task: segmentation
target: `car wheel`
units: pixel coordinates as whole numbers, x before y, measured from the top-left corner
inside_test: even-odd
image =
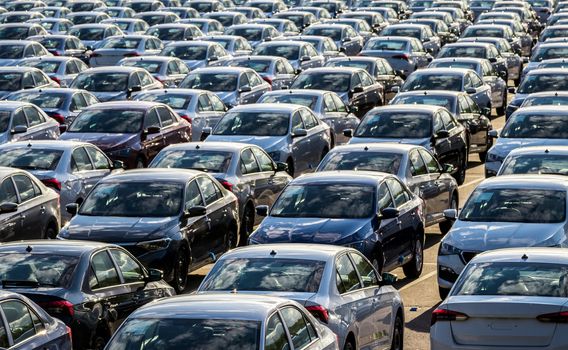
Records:
[[[450,290],[451,289],[443,288],[439,286],[439,295],[442,301],[446,299],[449,294]]]
[[[400,314],[397,314],[394,325],[393,330],[391,348],[391,350],[402,350],[403,348],[403,338],[404,326]]]
[[[290,176],[294,177],[294,173],[295,171],[294,167],[294,163],[292,159],[288,159],[286,163],[287,163],[288,168],[287,171]]]
[[[185,246],[179,249],[174,267],[174,275],[173,279],[170,284],[174,287],[176,293],[181,294],[186,288],[189,270],[189,257],[188,250]]]
[[[497,116],[501,116],[505,115],[506,108],[507,104],[507,93],[505,90],[505,93],[503,95],[503,103],[500,107],[496,108],[496,112]]]
[[[423,265],[423,245],[421,237],[417,237],[414,244],[413,249],[413,256],[412,260],[407,263],[408,264],[403,265],[403,271],[406,277],[411,278],[416,278],[420,276],[422,271]]]
[[[465,181],[467,164],[467,150],[463,150],[458,160],[459,166],[458,172],[454,176],[458,184],[458,185],[462,185]]]
[[[44,233],[43,238],[46,239],[55,239],[57,235],[56,229],[54,228],[52,224],[49,224]]]
[[[446,235],[450,230],[453,224],[453,221],[449,220],[445,220],[445,221],[439,223],[439,228],[442,234],[442,235]],[[450,205],[448,209],[457,209],[458,207],[457,199],[455,195],[453,195],[451,201],[450,200]]]
[[[227,233],[226,238],[225,248],[224,252],[226,252],[236,247],[238,243],[238,237],[237,230],[234,228],[230,228]]]
[[[241,222],[241,230],[239,240],[237,243],[238,246],[243,246],[247,244],[248,238],[252,232],[254,227],[255,215],[254,210],[249,204],[245,208],[243,216]]]

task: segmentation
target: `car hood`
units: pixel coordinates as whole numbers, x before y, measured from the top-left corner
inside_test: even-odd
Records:
[[[310,243],[331,244],[340,242],[360,231],[367,225],[370,225],[370,219],[338,219],[314,218],[266,217],[263,221],[258,229],[252,234],[251,239],[258,243],[282,243],[286,242],[299,243]]]
[[[104,102],[114,100],[122,99],[126,99],[126,92],[122,91],[114,92],[105,92],[89,91],[93,94],[98,98],[100,102]]]
[[[267,152],[270,152],[284,146],[286,143],[287,136],[261,136],[239,135],[216,135],[214,134],[207,137],[206,141],[217,141],[234,142],[252,144],[256,145],[262,148]]]
[[[395,143],[416,145],[420,145],[430,149],[431,141],[429,138],[418,138],[414,139],[408,138],[381,138],[359,137],[354,137],[349,140],[349,144],[370,143]]]
[[[497,155],[503,158],[507,156],[512,150],[522,147],[536,146],[547,145],[568,145],[568,139],[546,139],[538,138],[540,139],[522,138],[498,138],[496,144],[491,148],[490,153]]]
[[[147,217],[124,217],[92,216],[78,215],[73,217],[66,229],[67,234],[64,238],[69,239],[88,240],[115,243],[123,243],[134,242],[162,238],[165,232],[178,223],[178,217],[172,217],[157,218]]]
[[[444,240],[444,242],[463,250],[472,251],[483,251],[504,248],[520,247],[541,246],[554,246],[563,243],[566,238],[563,228],[564,223],[552,224],[538,224],[507,222],[471,222],[457,220]]]
[[[60,137],[61,140],[69,140],[87,142],[94,144],[100,148],[104,151],[110,150],[127,144],[138,136],[137,134],[121,134],[99,133],[86,133],[64,132]]]

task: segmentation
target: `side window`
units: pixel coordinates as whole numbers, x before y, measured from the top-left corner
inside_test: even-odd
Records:
[[[18,192],[20,196],[20,203],[25,202],[33,198],[37,195],[39,195],[34,188],[34,184],[30,178],[24,175],[14,175],[13,178]]]
[[[292,341],[293,345],[295,349],[302,349],[307,345],[313,340],[310,334],[309,328],[303,315],[297,308],[293,307],[286,307],[280,310],[283,319],[289,331]]]
[[[443,123],[444,123],[446,130],[449,130],[447,131],[454,129],[457,125],[454,121],[452,117],[448,112],[444,111],[440,111],[439,113],[441,117]]]
[[[24,57],[33,57],[35,54],[32,45],[28,45],[24,50]]]
[[[459,111],[460,114],[469,113],[471,113],[469,104],[467,102],[463,96],[460,96],[458,99]]]
[[[33,87],[37,86],[35,84],[32,76],[31,73],[24,73],[24,75],[22,85],[25,88],[29,87]]]
[[[410,169],[412,176],[416,176],[423,175],[428,173],[427,170],[426,166],[424,162],[420,156],[417,150],[412,150],[409,155],[410,165]]]
[[[8,178],[4,180],[0,186],[0,204],[6,202],[17,203],[18,199],[17,198],[17,194],[11,178]]]
[[[251,73],[247,75],[249,75],[249,79],[251,83],[251,86],[257,86],[262,84],[263,82],[263,80],[259,77],[257,73]]]
[[[150,74],[145,72],[140,72],[137,74],[139,74],[142,86],[146,86],[150,85],[154,83],[154,80]]]
[[[225,112],[225,106],[221,99],[217,96],[213,94],[211,94],[207,96],[209,96],[209,99],[212,105],[213,111],[220,112]]]
[[[361,288],[359,280],[355,268],[352,263],[348,256],[345,254],[339,257],[336,261],[336,281],[338,290],[341,294],[353,291]]]
[[[74,150],[72,154],[72,158],[71,163],[72,169],[74,172],[85,171],[94,170],[86,151],[83,147],[81,147]]]
[[[24,112],[27,118],[29,125],[29,127],[33,127],[42,124],[44,121],[42,117],[40,115],[37,109],[33,107],[24,107]]]
[[[478,74],[471,74],[471,78],[472,86],[477,88],[478,87],[482,86],[483,84],[482,80],[476,75]]]
[[[167,108],[163,107],[158,107],[157,109],[161,123],[162,127],[165,127],[174,124],[175,120],[174,116],[173,116]]]
[[[92,258],[91,262],[94,274],[93,278],[90,279],[89,284],[92,289],[103,288],[121,284],[118,273],[107,251],[103,251],[95,254]]]
[[[394,206],[394,205],[390,191],[387,186],[386,183],[382,183],[379,187],[378,192],[378,212],[381,212],[382,209],[395,207]]]
[[[27,128],[27,122],[23,109],[21,109],[16,112],[15,112],[12,123],[12,127],[19,126],[26,126]]]
[[[277,61],[275,64],[275,72],[278,74],[287,74],[286,70],[282,62],[281,61]]]
[[[284,325],[282,322],[278,313],[274,313],[270,318],[267,323],[265,334],[265,350],[290,350],[290,346]]]
[[[109,170],[111,167],[109,161],[105,155],[100,151],[92,147],[86,147],[87,152],[89,155],[94,165],[94,168],[98,170]]]
[[[299,112],[297,112],[293,114],[292,119],[292,131],[299,129],[303,129],[304,127],[304,125],[300,116]]]
[[[137,73],[133,73],[135,74],[131,74],[129,78],[129,87],[140,86],[141,86],[141,82],[139,77]]]
[[[331,95],[334,101],[337,108],[338,112],[347,112],[347,108],[343,101],[337,96],[337,95],[333,94]]]
[[[37,86],[39,86],[46,85],[50,83],[49,78],[40,72],[35,71],[37,72],[32,72],[32,75],[35,81]]]
[[[306,46],[307,51],[308,55],[308,56],[313,57],[318,55],[318,54],[314,47],[310,45]]]
[[[198,101],[198,111],[200,112],[204,112],[213,111],[209,98],[206,94],[203,94],[199,96]]]
[[[379,279],[376,272],[370,263],[364,258],[360,255],[356,253],[349,253],[352,259],[361,278],[362,283],[364,288],[374,286],[379,286]]]
[[[373,80],[369,75],[369,74],[365,72],[360,72],[362,73],[359,73],[363,86],[369,86],[374,84]]]
[[[317,120],[315,118],[312,114],[312,113],[305,109],[301,109],[300,112],[301,115],[306,129],[309,130],[317,126],[318,124]]]
[[[465,101],[467,101],[470,107],[471,112],[481,114],[481,111],[479,107],[475,101],[468,96],[464,96]]]
[[[159,119],[156,107],[149,112],[147,114],[144,121],[144,129],[146,129],[150,127],[160,127]]]
[[[129,283],[144,282],[144,275],[142,267],[134,259],[124,252],[117,249],[111,249],[110,251],[113,258],[115,262],[118,266],[122,274],[125,283]]]
[[[167,68],[167,75],[181,74],[180,73],[178,64],[174,61],[172,61],[168,63]]]
[[[361,86],[362,84],[361,80],[358,74],[354,74],[351,79],[351,88],[358,87],[356,86]]]
[[[243,174],[247,174],[256,173],[260,171],[259,165],[258,164],[251,150],[252,149],[245,149],[241,154],[241,171]]]
[[[152,50],[156,49],[155,45],[153,41],[148,39],[149,40],[146,40],[144,44],[144,48],[147,50]]]
[[[250,83],[248,78],[246,74],[241,74],[241,76],[239,82],[239,87],[248,86],[250,86]]]
[[[91,93],[83,93],[83,96],[86,101],[88,106],[98,103],[100,103],[99,102],[95,96],[90,94]]]
[[[323,102],[324,104],[324,108],[325,112],[337,112],[337,108],[335,105],[335,103],[331,94],[326,94],[325,93]]]
[[[464,87],[467,88],[472,87],[472,82],[469,74],[465,76],[464,81]]]
[[[403,206],[410,198],[407,192],[403,187],[399,181],[392,179],[388,179],[387,182],[392,192],[395,203],[395,204],[397,208]]]
[[[288,61],[284,61],[284,66],[286,70],[286,73],[289,74],[295,74],[295,70],[292,66]]]
[[[185,208],[186,210],[192,207],[199,206],[203,206],[204,204],[202,197],[197,184],[195,180],[190,182],[185,191]]]
[[[197,178],[198,183],[204,198],[206,205],[210,205],[211,204],[220,198],[222,198],[222,194],[218,187],[208,178],[202,176]]]
[[[8,341],[6,329],[2,321],[2,323],[0,323],[0,348],[2,348],[6,349],[10,346]]]
[[[260,166],[260,170],[264,172],[265,171],[274,171],[274,168],[273,163],[270,157],[263,151],[257,148],[252,148],[252,150]]]
[[[174,61],[176,62],[178,66],[178,70],[180,74],[187,74],[191,71],[190,70],[184,62],[180,60],[181,61]]]
[[[440,168],[438,163],[434,157],[429,153],[421,149],[420,153],[425,163],[429,173],[438,173],[440,172]]]
[[[7,320],[13,340],[14,344],[18,344],[34,336],[36,332],[30,311],[26,305],[19,301],[13,300],[2,303],[1,306],[2,310]]]
[[[79,73],[79,70],[76,64],[72,61],[71,61],[67,63],[65,71],[66,74],[75,74]]]
[[[70,110],[73,111],[79,111],[86,107],[87,107],[87,103],[84,99],[83,95],[81,93],[77,93],[73,95],[72,100],[70,106]]]

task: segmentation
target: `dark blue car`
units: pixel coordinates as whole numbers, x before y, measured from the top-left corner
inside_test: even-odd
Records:
[[[415,195],[393,175],[382,173],[374,173],[359,171],[335,171],[305,175],[294,180],[285,188],[269,212],[268,206],[257,206],[257,215],[267,216],[249,238],[249,244],[282,243],[314,243],[339,245],[352,247],[363,253],[379,271],[389,271],[402,266],[406,276],[414,278],[421,274],[423,259],[424,227],[423,201]]]

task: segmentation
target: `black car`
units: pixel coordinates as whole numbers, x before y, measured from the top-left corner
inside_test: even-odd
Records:
[[[106,177],[97,184],[80,206],[76,204],[69,204],[65,207],[69,213],[76,214],[60,232],[58,238],[116,243],[128,250],[146,266],[164,271],[165,280],[169,281],[177,292],[182,292],[186,287],[188,271],[198,268],[216,259],[216,255],[226,251],[235,244],[239,230],[238,204],[236,196],[224,188],[217,180],[204,172],[181,169],[144,169],[130,171]]]
[[[102,349],[112,334],[129,314],[141,306],[155,299],[175,295],[173,288],[163,281],[161,271],[146,269],[125,250],[115,245],[92,242],[34,240],[7,244],[0,246],[0,274],[2,281],[2,289],[16,292],[26,296],[39,305],[52,316],[58,318],[71,328],[74,349]],[[47,346],[41,349],[59,349]]]

